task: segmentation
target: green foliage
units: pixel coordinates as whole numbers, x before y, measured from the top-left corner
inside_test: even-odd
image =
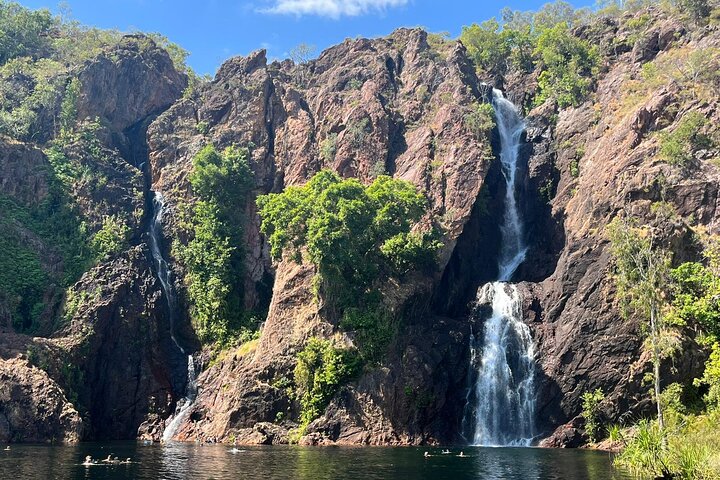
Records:
[[[621,303],[623,316],[634,314],[643,319],[643,326],[648,335],[644,346],[650,354],[653,366],[654,399],[656,404],[660,429],[664,428],[663,406],[661,400],[660,361],[675,352],[677,344],[673,335],[672,315],[666,315],[668,286],[670,277],[670,253],[655,245],[653,229],[637,227],[634,222],[618,217],[608,225],[608,230],[615,267],[614,279],[617,289],[617,296]]]
[[[556,192],[556,185],[552,178],[548,178],[545,183],[539,186],[538,192],[541,198],[545,199],[546,203],[550,203],[554,197]]]
[[[705,369],[702,378],[694,380],[697,386],[704,386],[708,389],[704,399],[706,404],[709,409],[720,412],[720,343],[715,343],[712,347],[711,353],[705,365]]]
[[[14,58],[0,67],[0,132],[13,138],[27,140],[40,136],[47,137],[50,132],[43,131],[42,126],[38,124],[38,118],[40,113],[54,110],[59,101],[60,95],[64,88],[63,80],[57,75],[64,69],[59,63],[49,59],[42,59],[35,61],[28,57]]]
[[[571,160],[569,167],[571,176],[574,178],[578,178],[580,173],[579,162],[578,158],[575,158]]]
[[[91,247],[99,259],[107,259],[127,249],[130,232],[130,228],[124,220],[116,215],[110,215],[103,220],[103,224],[100,230],[95,233],[91,242]]]
[[[307,254],[308,258],[318,269],[316,283],[320,297],[340,308],[363,305],[376,282],[390,275],[399,275],[412,268],[421,268],[432,263],[439,243],[422,237],[430,234],[411,233],[411,228],[425,212],[426,199],[412,184],[381,175],[369,186],[364,186],[355,179],[342,179],[336,174],[329,171],[320,171],[303,187],[290,187],[280,194],[272,194],[259,197],[257,202],[262,220],[261,230],[268,237],[273,258],[280,258],[284,252],[299,262],[303,249]],[[404,240],[412,240],[406,245],[402,244]]]
[[[470,57],[474,61],[475,65],[485,72],[496,73],[504,73],[507,68],[507,63],[511,53],[511,46],[506,32],[501,30],[499,22],[494,18],[480,24],[473,24],[469,26],[463,26],[460,40],[465,46]]]
[[[209,131],[209,123],[206,121],[199,121],[196,126],[196,130],[199,134],[204,135],[206,135]]]
[[[486,139],[489,134],[495,126],[495,113],[492,105],[488,103],[475,103],[470,106],[470,112],[464,116],[464,122],[466,126],[473,134],[478,141]]]
[[[354,122],[348,124],[346,131],[346,134],[349,139],[350,143],[354,148],[359,149],[363,147],[366,139],[371,130],[369,119],[366,117],[363,118]]]
[[[677,126],[672,132],[664,133],[660,136],[660,155],[662,159],[673,165],[685,166],[692,161],[694,152],[704,148],[711,148],[714,143],[712,139],[705,131],[709,123],[706,117],[698,111],[688,112],[679,122]]]
[[[197,199],[192,208],[191,218],[184,225],[192,239],[185,245],[175,242],[174,250],[186,268],[185,283],[191,307],[191,315],[197,334],[203,342],[225,344],[235,335],[255,326],[257,319],[242,309],[244,259],[242,223],[248,195],[253,185],[252,174],[248,163],[249,149],[230,146],[220,153],[211,145],[207,145],[194,158],[190,182]]]
[[[596,47],[591,45],[586,41],[572,35],[566,23],[559,23],[553,27],[546,29],[539,35],[534,53],[539,60],[542,70],[538,80],[540,91],[535,103],[540,104],[549,98],[554,98],[561,108],[579,105],[589,94],[593,78],[598,73],[599,55]]]
[[[297,356],[297,362],[294,373],[294,379],[301,405],[300,432],[302,433],[310,422],[321,414],[341,387],[354,377],[360,371],[360,362],[356,353],[351,350],[334,347],[330,341],[315,338],[311,338],[305,347]]]
[[[0,249],[3,253],[0,257],[0,297],[9,309],[14,327],[21,331],[31,329],[36,322],[43,306],[43,296],[49,277],[42,265],[37,252],[28,245],[22,243],[15,233],[9,230],[6,225],[0,222]]]
[[[85,227],[59,182],[51,182],[50,192],[46,199],[38,205],[28,206],[17,203],[14,199],[0,195],[0,211],[4,212],[0,220],[0,250],[4,254],[0,256],[0,294],[8,303],[13,323],[17,330],[31,332],[37,327],[37,321],[44,307],[43,299],[46,291],[53,283],[65,287],[74,282],[88,268],[91,257]],[[53,271],[42,265],[40,253],[23,231],[42,240],[45,245],[49,245],[63,260],[64,271]]]
[[[605,397],[603,390],[599,388],[594,391],[588,391],[583,393],[582,398],[582,403],[583,407],[582,414],[585,420],[585,430],[592,441],[598,441],[601,437],[603,426],[601,423],[600,414],[600,404],[604,401]]]
[[[23,56],[37,57],[46,53],[50,45],[51,31],[56,24],[50,12],[46,9],[32,11],[15,2],[0,0],[0,65],[11,59]]]
[[[320,154],[320,158],[325,162],[329,164],[334,160],[337,150],[337,140],[338,136],[337,133],[331,133],[320,143],[319,150]]]
[[[711,15],[712,8],[711,3],[707,0],[672,0],[673,5],[675,6],[680,13],[687,14],[694,22],[699,23]]]
[[[61,131],[65,132],[70,131],[74,128],[78,113],[77,104],[80,91],[80,83],[77,78],[73,78],[66,87],[65,94],[61,103],[60,116]]]
[[[668,284],[670,259],[669,253],[658,248],[653,242],[652,231],[648,228],[636,226],[634,222],[618,217],[607,226],[615,265],[615,273],[614,277],[617,287],[617,295],[621,301],[623,308],[622,312],[627,316],[633,312],[647,318],[654,314],[658,314],[664,301],[664,292]]]
[[[186,62],[189,52],[177,44],[171,41],[164,35],[157,33],[150,33],[146,35],[155,42],[157,46],[165,50],[168,54],[173,62],[175,69],[180,72],[188,72],[192,70],[189,67]]]
[[[377,362],[381,359],[394,336],[397,327],[393,321],[392,315],[381,307],[369,308],[371,309],[351,308],[346,310],[339,326],[344,330],[355,332],[355,341],[358,347],[360,358],[367,363]]]
[[[624,438],[621,427],[617,424],[613,424],[608,427],[608,438],[613,442],[620,442],[624,440]]]
[[[717,427],[719,420],[718,411],[704,415],[681,415],[663,432],[655,421],[642,420],[635,428],[624,449],[615,459],[615,465],[629,470],[637,476],[644,478],[717,479],[720,475],[720,454],[716,448],[720,440],[720,431]]]
[[[617,465],[631,469],[636,473],[640,473],[645,474],[651,472],[658,475],[666,475],[670,473],[666,461],[666,455],[663,446],[663,433],[656,423],[647,420],[643,420],[637,425],[635,434],[615,461]]]
[[[676,314],[686,323],[693,321],[700,325],[706,333],[720,339],[720,280],[711,269],[700,263],[694,262],[686,262],[671,271],[675,288],[673,304],[676,309]]]

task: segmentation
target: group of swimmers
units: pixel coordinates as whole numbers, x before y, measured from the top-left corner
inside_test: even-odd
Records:
[[[95,465],[109,465],[128,464],[132,463],[131,458],[126,458],[126,460],[121,460],[117,457],[113,457],[111,453],[106,459],[101,460],[93,459],[92,456],[88,455],[85,457],[85,461],[81,464],[86,466]]]
[[[442,451],[441,452],[442,455],[449,455],[453,453],[450,450],[446,449]],[[424,452],[424,457],[426,458],[434,456],[435,455],[432,455],[427,451]],[[458,455],[455,456],[459,457],[467,457],[462,450]]]

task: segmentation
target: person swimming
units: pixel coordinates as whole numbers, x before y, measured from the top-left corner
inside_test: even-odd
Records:
[[[459,457],[465,457],[464,453],[462,450],[458,456]]]
[[[445,454],[450,454],[451,452],[447,449],[444,450],[440,453]]]
[[[85,457],[85,461],[81,464],[85,466],[94,465],[98,463],[94,460],[92,458],[89,454]]]
[[[424,453],[424,457],[426,458],[430,457],[430,456],[429,452],[425,451]]]
[[[228,451],[231,453],[234,454],[240,453],[243,450],[240,450],[235,447],[234,447]]]
[[[5,447],[4,451],[10,451],[10,449],[11,449],[9,445]]]

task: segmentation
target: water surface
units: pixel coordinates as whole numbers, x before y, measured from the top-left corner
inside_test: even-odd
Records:
[[[441,448],[318,447],[277,446],[267,447],[240,447],[241,452],[233,454],[228,446],[173,443],[164,446],[133,443],[89,444],[74,446],[38,446],[12,445],[10,451],[0,451],[0,479],[136,479],[140,480],[171,479],[223,480],[228,479],[305,479],[309,480],[344,479],[377,480],[381,479],[454,480],[474,479],[543,480],[565,479],[582,480],[630,479],[613,468],[608,453],[579,450],[559,450],[528,448],[463,448],[466,458],[456,457],[460,449],[452,448],[453,455],[440,455]],[[86,455],[104,459],[111,453],[121,458],[131,457],[134,463],[127,465],[95,466],[87,467],[80,465]],[[427,451],[434,455],[427,459],[422,456]]]

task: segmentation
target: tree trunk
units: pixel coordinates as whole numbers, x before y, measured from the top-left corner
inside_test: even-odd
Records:
[[[664,419],[660,396],[661,392],[660,373],[660,354],[658,346],[659,338],[658,338],[656,306],[654,304],[650,310],[651,317],[650,321],[651,325],[652,346],[654,373],[654,385],[655,399],[657,407],[658,422],[661,433],[664,432]]]

